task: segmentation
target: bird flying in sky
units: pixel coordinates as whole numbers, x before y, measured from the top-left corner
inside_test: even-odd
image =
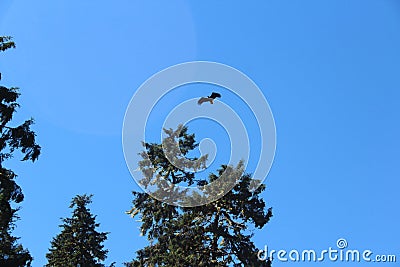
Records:
[[[197,101],[198,105],[200,105],[205,102],[211,102],[209,103],[213,104],[216,97],[220,98],[222,96],[219,93],[213,92],[212,93],[210,96],[206,97],[202,97]]]

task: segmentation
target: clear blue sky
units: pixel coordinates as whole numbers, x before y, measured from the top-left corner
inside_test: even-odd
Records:
[[[14,36],[18,49],[1,54],[0,67],[3,77],[2,84],[21,87],[21,108],[16,117],[16,122],[32,116],[36,121],[35,129],[43,151],[38,163],[9,162],[8,166],[19,174],[18,181],[27,198],[23,203],[16,233],[35,258],[33,266],[42,266],[51,240],[59,231],[60,217],[70,216],[69,202],[76,194],[94,193],[92,212],[97,214],[102,230],[111,232],[105,245],[110,250],[108,262],[116,261],[118,265],[133,258],[134,252],[146,244],[145,237],[139,237],[138,223],[123,213],[131,207],[131,190],[139,190],[128,172],[122,153],[121,132],[124,112],[134,92],[147,78],[166,67],[186,61],[199,60],[215,61],[230,65],[247,74],[263,90],[273,112],[277,129],[277,149],[274,164],[266,182],[265,201],[274,208],[274,218],[262,231],[256,232],[254,239],[259,247],[267,245],[272,249],[326,249],[334,246],[338,237],[346,238],[351,249],[370,249],[379,254],[396,254],[400,261],[400,216],[398,212],[400,181],[400,123],[400,4],[397,0],[263,1],[158,1],[56,1],[44,0],[39,2],[0,0],[0,34]],[[281,263],[276,261],[273,266],[317,266],[311,263]],[[353,266],[357,264],[323,262],[323,266]],[[183,101],[189,97],[182,90],[177,99]],[[389,263],[376,264],[370,266],[394,266]]]

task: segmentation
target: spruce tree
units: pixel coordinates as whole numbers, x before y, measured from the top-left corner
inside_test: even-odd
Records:
[[[96,222],[96,216],[92,214],[86,206],[92,202],[92,195],[77,195],[72,201],[69,207],[74,209],[71,218],[62,218],[63,224],[59,226],[62,228],[61,233],[56,236],[51,242],[51,247],[46,255],[48,262],[46,266],[51,267],[101,267],[106,266],[100,262],[105,261],[108,251],[104,247],[103,243],[107,238],[108,233],[104,232],[99,232],[95,229],[101,225]]]
[[[12,87],[0,86],[0,266],[5,267],[12,267],[31,266],[32,258],[28,250],[24,249],[22,245],[17,242],[19,238],[13,236],[12,231],[15,227],[15,221],[19,219],[16,212],[20,209],[14,205],[22,202],[24,198],[22,190],[16,182],[17,175],[11,170],[4,167],[4,162],[13,157],[14,153],[18,150],[23,154],[22,161],[35,161],[38,157],[40,153],[40,147],[35,140],[35,134],[30,128],[33,123],[33,119],[26,120],[25,122],[17,126],[11,126],[14,113],[20,105],[16,102],[19,96],[18,88]],[[10,37],[0,37],[0,51],[4,51],[11,48],[15,48],[15,44]]]
[[[188,157],[189,153],[197,147],[194,134],[187,134],[187,127],[179,126],[177,130],[165,130],[168,136],[163,140],[163,144],[149,143],[144,143],[145,153],[142,153],[143,159],[139,164],[144,176],[141,182],[145,188],[149,185],[154,184],[149,177],[161,177],[175,184],[195,184],[202,186],[217,180],[228,172],[233,176],[240,177],[232,189],[220,199],[204,205],[193,207],[182,207],[168,204],[162,201],[160,192],[156,199],[143,192],[133,192],[134,197],[132,209],[128,212],[132,217],[139,216],[141,223],[141,235],[145,235],[149,241],[149,245],[138,251],[136,257],[130,262],[124,264],[129,267],[138,266],[186,266],[271,266],[271,260],[261,261],[257,258],[258,250],[251,239],[253,235],[254,230],[263,228],[272,216],[272,208],[266,208],[266,204],[259,194],[265,190],[264,184],[256,189],[250,175],[243,172],[244,167],[242,161],[237,167],[222,165],[216,174],[211,173],[207,179],[197,179],[194,173],[180,169],[170,163],[162,148],[165,140],[172,139],[178,142],[180,151],[187,161],[204,163],[205,158]]]

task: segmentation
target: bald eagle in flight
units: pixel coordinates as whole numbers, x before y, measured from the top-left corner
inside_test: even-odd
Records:
[[[213,104],[216,97],[220,98],[222,96],[219,93],[213,92],[212,93],[210,96],[206,97],[202,97],[197,101],[198,105],[200,105],[205,102],[211,102],[209,103]]]

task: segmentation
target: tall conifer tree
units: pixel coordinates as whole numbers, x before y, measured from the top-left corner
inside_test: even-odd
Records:
[[[202,186],[214,181],[227,173],[233,177],[239,177],[232,190],[221,198],[205,205],[194,207],[180,207],[157,200],[145,193],[133,192],[134,197],[132,209],[128,212],[132,217],[139,216],[141,223],[141,234],[147,237],[150,244],[137,252],[137,256],[125,266],[180,266],[184,267],[207,266],[271,266],[271,260],[263,261],[259,260],[257,256],[258,250],[251,239],[254,230],[263,228],[272,216],[272,208],[266,208],[266,204],[259,194],[265,190],[265,185],[255,188],[250,175],[243,173],[243,163],[239,163],[236,167],[222,165],[216,174],[210,174],[208,179],[196,179],[194,173],[179,168],[171,164],[163,150],[163,145],[166,146],[174,140],[179,144],[179,150],[186,159],[186,165],[199,164],[197,168],[204,166],[205,158],[188,157],[190,152],[198,146],[194,134],[187,134],[187,127],[179,126],[177,130],[165,130],[167,137],[162,144],[150,143],[144,143],[143,160],[138,163],[144,175],[142,183],[145,187],[162,182],[164,178],[173,184],[182,184],[187,185],[196,184]],[[164,195],[156,190],[156,194],[160,197]],[[166,200],[172,196],[165,195]],[[166,190],[160,188],[160,192]]]
[[[17,242],[19,238],[12,236],[12,231],[15,227],[15,221],[19,219],[17,212],[19,208],[14,206],[23,201],[24,197],[22,190],[16,182],[17,175],[11,170],[4,166],[5,161],[13,157],[15,151],[19,150],[23,156],[22,160],[36,161],[40,153],[40,147],[35,140],[35,134],[30,128],[33,123],[33,119],[26,120],[25,122],[17,126],[11,126],[12,122],[13,116],[19,106],[17,102],[19,95],[18,88],[14,87],[8,87],[0,85],[0,266],[5,267],[14,267],[31,266],[32,258],[28,250],[23,248],[23,246]],[[11,48],[15,48],[15,44],[10,37],[0,37],[0,51],[4,51]]]
[[[96,216],[94,216],[86,206],[92,202],[92,195],[78,195],[72,199],[70,207],[74,209],[71,218],[65,218],[60,226],[62,230],[51,242],[51,247],[46,255],[48,262],[46,266],[51,267],[101,267],[105,266],[102,262],[105,260],[108,252],[104,247],[103,243],[107,238],[108,233],[104,232],[98,232],[97,228],[101,225],[96,222]]]

